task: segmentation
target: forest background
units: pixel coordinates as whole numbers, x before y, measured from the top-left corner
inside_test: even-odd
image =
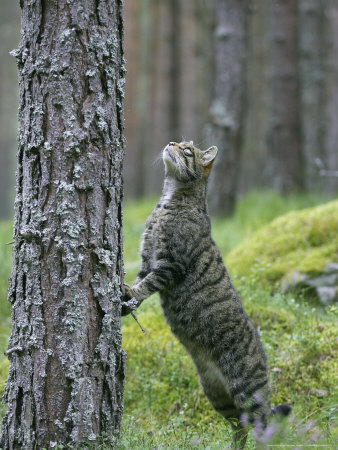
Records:
[[[243,1],[171,0],[125,0],[125,43],[126,63],[125,134],[127,141],[124,168],[125,212],[125,264],[128,281],[132,282],[138,267],[137,247],[144,221],[161,189],[163,172],[159,157],[162,148],[170,141],[193,140],[201,149],[216,144],[221,152],[209,185],[209,200],[213,217],[214,235],[256,325],[267,332],[263,339],[279,389],[274,391],[275,401],[293,401],[297,418],[293,426],[295,438],[320,443],[334,442],[333,420],[335,415],[334,391],[334,323],[337,312],[334,306],[323,307],[316,299],[281,292],[275,284],[290,272],[298,270],[304,257],[302,252],[275,275],[263,277],[266,266],[280,257],[285,260],[290,253],[286,243],[291,233],[284,224],[277,228],[286,245],[273,248],[262,264],[254,254],[252,260],[260,272],[246,271],[245,263],[229,252],[243,241],[248,249],[256,231],[281,214],[331,201],[338,194],[338,3],[333,0],[254,0],[249,4]],[[156,297],[140,312],[140,320],[151,334],[143,344],[130,318],[124,321],[125,346],[130,353],[126,392],[125,437],[127,449],[132,439],[145,439],[150,446],[174,438],[179,440],[185,432],[186,446],[204,444],[206,434],[214,442],[222,441],[223,426],[204,401],[196,383],[189,360],[165,327]],[[6,282],[10,268],[10,248],[4,245],[10,240],[14,198],[18,93],[16,64],[9,52],[18,45],[20,29],[20,8],[17,2],[0,0],[0,154],[1,290],[0,294],[1,344],[4,350],[9,330],[9,308],[6,303]],[[337,202],[330,202],[330,208],[308,213],[313,219],[292,218],[294,245],[306,246],[306,256],[312,263],[302,271],[317,275],[329,263],[337,263]],[[146,411],[146,418],[136,419],[149,433],[138,437],[132,417],[141,417],[141,411]],[[326,246],[329,239],[331,248],[311,259],[312,249]],[[0,374],[4,379],[8,364],[1,358]],[[273,224],[263,235],[274,234]],[[293,356],[287,353],[288,347],[297,350]],[[272,237],[264,243],[266,249],[271,245]],[[165,436],[158,433],[165,423]],[[309,232],[301,228],[310,222]],[[306,387],[300,383],[300,379],[306,380]]]

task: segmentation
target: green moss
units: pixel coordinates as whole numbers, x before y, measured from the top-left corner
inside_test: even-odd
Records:
[[[253,276],[266,284],[277,282],[290,272],[295,271],[314,274],[320,272],[328,262],[338,261],[338,201],[333,201],[324,205],[289,213],[276,219],[255,233],[228,254],[226,261],[230,272],[242,276]]]
[[[0,400],[2,397],[8,372],[9,366],[9,362],[7,358],[2,357],[0,360]],[[5,412],[5,405],[1,404],[1,401],[0,404],[0,419]]]
[[[7,295],[8,279],[10,275],[12,256],[12,245],[5,245],[12,241],[12,225],[9,221],[7,222],[0,222],[0,317],[8,317],[10,312],[10,306],[7,300]]]
[[[7,376],[9,366],[9,362],[7,358],[2,358],[4,359],[0,360],[0,397],[1,397],[3,392],[5,383]]]

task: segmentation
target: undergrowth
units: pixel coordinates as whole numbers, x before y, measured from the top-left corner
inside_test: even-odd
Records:
[[[325,309],[318,305],[310,304],[298,296],[271,291],[267,285],[262,285],[255,271],[243,277],[230,268],[234,283],[242,298],[244,307],[261,334],[261,338],[269,360],[271,377],[273,404],[290,403],[293,408],[292,417],[281,426],[270,443],[295,448],[302,446],[314,448],[333,448],[337,440],[336,414],[337,402],[337,334],[336,327],[338,310],[335,306]],[[201,391],[193,365],[185,350],[173,336],[163,318],[158,296],[154,295],[143,303],[136,314],[147,334],[143,334],[131,316],[122,319],[123,345],[128,352],[124,418],[118,449],[159,449],[164,448],[187,449],[193,448],[208,449],[230,448],[230,429],[221,417],[214,412]],[[272,192],[250,193],[240,201],[232,218],[213,220],[213,236],[224,257],[245,238],[281,214],[317,204],[322,200],[311,196],[293,196],[285,199]],[[126,282],[132,283],[139,268],[139,242],[145,220],[157,200],[145,200],[127,203],[124,208],[124,235]],[[1,238],[0,265],[0,348],[2,356],[9,332],[8,307],[5,303],[5,292],[6,280],[9,274],[10,250],[2,244],[11,240],[9,224],[1,224],[0,229]],[[0,355],[0,394],[8,368],[7,360]],[[87,448],[105,449],[113,447],[102,438],[102,443]],[[249,450],[257,447],[251,435],[246,446]]]
[[[261,228],[235,248],[227,257],[227,264],[234,273],[246,276],[255,274],[261,282],[270,286],[295,272],[304,273],[314,275],[323,270],[326,264],[338,261],[338,199],[319,206],[291,212],[277,218],[267,225]]]

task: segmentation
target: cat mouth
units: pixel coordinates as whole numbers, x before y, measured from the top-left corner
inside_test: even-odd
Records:
[[[175,163],[176,161],[174,156],[171,151],[171,147],[172,146],[168,145],[164,148],[163,153],[163,160],[166,161],[171,161]]]
[[[177,171],[177,162],[174,151],[173,150],[170,145],[167,145],[164,149],[162,155],[162,159],[167,171],[171,173],[176,173]]]

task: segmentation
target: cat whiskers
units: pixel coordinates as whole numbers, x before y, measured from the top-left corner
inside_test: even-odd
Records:
[[[162,152],[158,154],[158,156],[154,159],[153,164],[153,165],[157,165],[161,163],[162,163],[163,159],[163,150]]]

